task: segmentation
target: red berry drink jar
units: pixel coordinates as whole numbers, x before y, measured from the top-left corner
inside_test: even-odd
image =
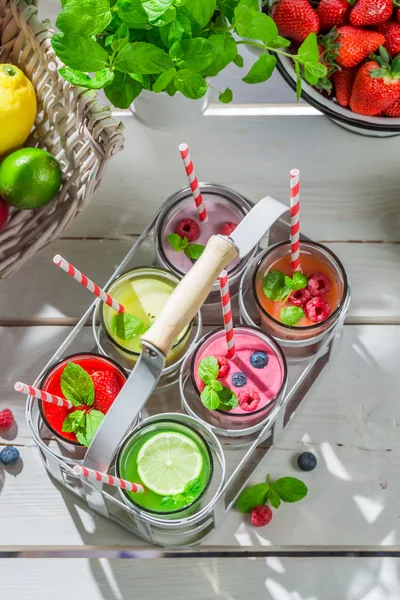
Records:
[[[90,353],[83,353],[69,356],[52,366],[43,377],[39,388],[49,393],[74,402],[73,408],[66,408],[38,400],[41,418],[47,427],[54,435],[59,443],[71,452],[82,457],[86,446],[90,443],[90,436],[85,427],[96,429],[114,401],[126,380],[126,372],[114,361],[101,355]],[[75,425],[75,417],[69,416],[79,411],[85,414],[85,421]]]
[[[302,272],[295,275],[291,268],[291,249],[290,242],[283,242],[267,250],[261,257],[256,266],[253,277],[253,293],[261,320],[261,328],[276,338],[284,349],[287,356],[293,358],[305,358],[317,351],[327,332],[332,329],[344,313],[343,308],[349,295],[347,274],[341,262],[333,252],[321,244],[308,241],[300,241],[300,260]]]
[[[155,249],[157,261],[163,267],[170,270],[180,277],[184,276],[192,266],[211,236],[216,234],[229,235],[240,221],[245,217],[252,207],[249,201],[231,189],[218,185],[204,183],[200,185],[203,200],[207,213],[207,222],[200,221],[190,187],[186,188],[169,197],[160,213],[155,226]],[[237,293],[239,280],[249,258],[255,255],[256,248],[251,254],[241,260],[237,257],[227,268],[231,289],[231,294]],[[219,289],[217,281],[207,301],[209,304],[219,301]]]

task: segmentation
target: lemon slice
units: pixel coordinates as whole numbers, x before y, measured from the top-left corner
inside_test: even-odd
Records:
[[[203,465],[203,457],[196,443],[188,437],[182,434],[174,432],[163,432],[155,435],[144,443],[138,454],[137,461],[137,470],[144,486],[161,496],[167,496],[182,493],[186,484],[200,475]]]

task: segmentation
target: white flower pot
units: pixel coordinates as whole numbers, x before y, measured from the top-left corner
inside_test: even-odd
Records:
[[[210,94],[210,89],[208,89],[206,95],[200,99],[196,100],[189,99],[178,92],[172,97],[164,92],[156,93],[143,90],[130,107],[137,119],[147,126],[153,128],[162,130],[180,127],[190,124],[199,118],[204,112],[208,106]]]

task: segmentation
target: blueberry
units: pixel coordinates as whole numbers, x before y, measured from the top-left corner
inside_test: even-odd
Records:
[[[303,452],[298,456],[297,463],[298,467],[303,471],[311,471],[315,468],[317,464],[317,460],[316,458],[312,453],[308,452]]]
[[[16,447],[10,446],[6,446],[0,453],[0,461],[5,465],[11,466],[16,464],[18,461],[20,456],[19,452]]]
[[[247,378],[245,374],[240,372],[239,372],[232,374],[232,384],[236,387],[241,387],[245,385],[247,381]]]
[[[265,367],[268,363],[268,355],[264,352],[260,351],[256,351],[251,355],[250,360],[251,364],[254,368],[261,369]]]

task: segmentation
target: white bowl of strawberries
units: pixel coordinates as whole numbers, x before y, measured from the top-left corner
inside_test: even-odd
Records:
[[[400,15],[399,0],[277,0],[272,2],[269,11],[283,37],[290,39],[295,47],[313,32],[317,34],[320,50],[320,59],[328,68],[328,75],[316,88],[303,81],[302,92],[303,99],[344,127],[361,134],[382,137],[400,135]],[[278,69],[287,82],[296,90],[296,75],[290,57],[278,55]]]

